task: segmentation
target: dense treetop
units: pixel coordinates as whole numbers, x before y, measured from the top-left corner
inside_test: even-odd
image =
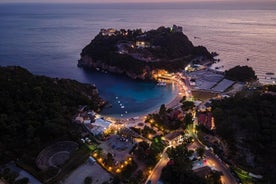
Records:
[[[244,82],[253,81],[257,79],[257,75],[256,77],[255,72],[252,68],[253,67],[245,66],[239,66],[239,65],[225,71],[225,77],[231,80]]]
[[[220,180],[220,176],[219,174],[218,176],[216,172],[209,173],[206,177],[201,177],[196,174],[192,171],[192,162],[189,158],[190,155],[191,157],[191,152],[187,150],[187,144],[184,144],[177,146],[174,148],[169,148],[167,151],[168,157],[169,157],[172,164],[168,164],[164,167],[162,171],[161,178],[162,182],[168,184],[176,184],[174,183],[181,184],[221,184]]]
[[[157,29],[144,32],[140,29],[132,30],[120,30],[109,36],[105,35],[101,32],[82,50],[79,65],[86,67],[102,67],[104,63],[109,66],[115,66],[124,71],[131,72],[137,74],[141,74],[145,72],[145,70],[164,69],[171,71],[175,71],[181,69],[194,58],[197,57],[202,56],[211,60],[212,56],[206,48],[201,46],[195,47],[185,34],[181,31],[173,31],[171,28],[160,27]],[[85,59],[88,55],[97,66],[89,64]],[[137,46],[137,42],[144,42],[147,46],[142,48]],[[123,52],[120,53],[120,48]]]
[[[76,111],[79,105],[89,105],[93,110],[98,110],[103,100],[99,98],[96,87],[86,84],[82,84],[74,80],[52,78],[41,76],[36,76],[32,74],[25,69],[20,67],[0,67],[0,126],[0,161],[3,162],[16,158],[21,158],[25,156],[33,156],[45,146],[52,143],[58,139],[72,139],[78,136],[77,131],[71,127],[72,116]]]
[[[241,166],[246,168],[250,171],[265,175],[266,176],[272,180],[269,182],[275,181],[275,174],[276,161],[275,159],[276,149],[275,145],[276,141],[276,96],[265,94],[256,93],[252,94],[248,94],[238,93],[235,97],[227,98],[220,100],[213,101],[213,113],[215,120],[217,134],[227,142],[229,146],[229,151],[228,156]],[[270,178],[274,177],[274,180]]]

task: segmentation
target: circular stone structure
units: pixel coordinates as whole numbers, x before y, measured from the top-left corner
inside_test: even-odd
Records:
[[[79,145],[75,142],[71,141],[62,141],[51,145],[43,149],[38,155],[36,159],[36,164],[39,169],[44,170],[48,169],[50,166],[57,167],[65,163],[65,161],[69,159],[71,153],[77,150]]]

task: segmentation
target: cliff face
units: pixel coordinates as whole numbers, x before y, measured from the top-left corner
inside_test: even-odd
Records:
[[[78,63],[78,66],[83,67],[89,69],[100,69],[111,72],[112,73],[123,74],[133,79],[152,79],[151,76],[151,70],[147,69],[150,67],[145,67],[142,71],[141,73],[137,73],[129,71],[125,68],[118,66],[109,65],[106,63],[98,60],[98,61],[93,60],[91,56],[86,55],[82,57],[81,58]]]
[[[97,68],[120,74],[124,74],[132,78],[151,79],[153,70],[164,69],[168,71],[174,72],[184,68],[192,59],[201,56],[208,59],[212,59],[212,57],[205,47],[200,46],[198,47],[194,47],[191,41],[181,31],[163,27],[161,27],[156,30],[152,30],[147,32],[143,32],[140,30],[122,30],[118,31],[113,29],[102,30],[81,52],[81,57],[78,63],[78,66],[88,68]]]

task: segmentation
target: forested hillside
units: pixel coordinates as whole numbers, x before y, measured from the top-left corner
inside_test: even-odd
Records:
[[[229,151],[228,156],[242,167],[246,168],[250,171],[259,173],[271,179],[275,178],[276,172],[275,174],[276,160],[275,161],[276,150],[276,96],[254,92],[254,94],[249,94],[243,95],[242,93],[238,94],[234,97],[218,100],[213,102],[213,113],[215,118],[216,128],[216,133],[228,143],[229,147]]]
[[[35,155],[45,146],[62,139],[71,140],[79,136],[77,129],[73,127],[72,118],[77,111],[79,105],[89,105],[93,110],[98,110],[104,101],[98,96],[96,87],[86,84],[82,84],[76,81],[65,79],[57,79],[41,76],[36,76],[32,74],[25,69],[20,67],[0,67],[0,142],[0,164],[16,158],[30,158]]]

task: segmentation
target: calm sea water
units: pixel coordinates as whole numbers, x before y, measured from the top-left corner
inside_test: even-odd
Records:
[[[225,70],[236,65],[247,65],[252,66],[263,83],[272,83],[271,76],[266,76],[267,71],[276,73],[276,16],[275,5],[250,7],[239,8],[239,6],[208,6],[188,4],[132,5],[127,4],[111,5],[75,4],[0,4],[0,65],[19,65],[25,67],[35,74],[45,75],[53,77],[62,77],[75,79],[81,82],[96,83],[103,97],[114,104],[112,108],[104,110],[104,114],[119,115],[128,110],[128,114],[137,115],[155,108],[173,98],[176,94],[171,85],[165,88],[156,87],[154,83],[131,80],[123,77],[99,72],[87,72],[77,67],[77,61],[82,48],[91,41],[101,28],[113,27],[118,29],[122,28],[126,29],[139,28],[146,30],[154,29],[162,25],[169,26],[176,24],[184,27],[184,32],[195,45],[205,45],[209,51],[217,51],[221,62],[216,66],[223,66]],[[120,103],[124,105],[124,109],[120,108]]]

